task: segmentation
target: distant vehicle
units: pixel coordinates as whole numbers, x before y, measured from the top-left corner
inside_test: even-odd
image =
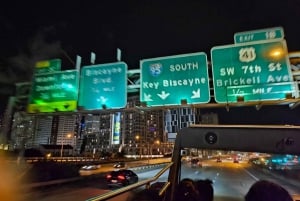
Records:
[[[81,167],[80,170],[95,170],[100,168],[102,166],[100,165],[93,164],[91,165],[86,165]]]
[[[116,168],[125,168],[126,165],[125,162],[118,162],[114,164],[113,167]]]
[[[184,156],[183,158],[182,156],[182,161],[185,162],[191,162],[191,159],[193,159],[189,156]]]
[[[235,163],[239,163],[239,160],[236,158],[234,158],[233,162]]]
[[[164,153],[164,157],[172,157],[172,152],[168,153]]]
[[[220,157],[218,157],[216,161],[217,162],[222,162],[222,161]]]
[[[126,186],[130,184],[132,184],[138,182],[138,178],[137,174],[132,171],[133,170],[121,169],[123,170],[113,171],[106,175],[106,179],[109,187],[119,187]]]
[[[202,165],[201,161],[197,158],[193,158],[192,160],[191,158],[191,167],[193,168],[202,167]]]
[[[90,165],[85,165],[80,168],[79,173],[82,176],[86,176],[91,175],[97,173],[97,170],[101,168],[101,165],[92,164]]]
[[[107,156],[104,156],[100,157],[100,160],[107,160],[111,159]]]

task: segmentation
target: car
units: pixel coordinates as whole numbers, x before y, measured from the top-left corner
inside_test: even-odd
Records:
[[[239,160],[236,158],[234,158],[233,162],[235,163],[239,163]]]
[[[116,168],[125,168],[126,165],[125,162],[118,162],[114,164],[113,167]]]
[[[79,170],[79,174],[82,176],[86,176],[95,174],[99,172],[98,170],[102,167],[101,166],[100,164],[88,164],[90,165],[85,165],[80,168]]]
[[[80,170],[96,170],[100,168],[101,166],[102,165],[93,164],[91,165],[85,165],[80,168]]]
[[[117,187],[128,186],[126,185],[132,184],[138,182],[138,176],[136,173],[131,170],[126,169],[122,169],[122,170],[113,171],[106,175],[106,179],[107,183],[110,188],[113,187]]]
[[[218,157],[216,161],[217,162],[222,162],[222,161],[220,157]]]
[[[197,158],[193,158],[191,161],[191,167],[193,168],[202,167],[202,165],[201,161]]]

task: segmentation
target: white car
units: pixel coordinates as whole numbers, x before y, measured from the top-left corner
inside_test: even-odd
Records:
[[[86,176],[91,175],[97,173],[97,170],[101,168],[101,165],[97,165],[93,164],[94,165],[86,165],[81,167],[79,171],[79,174],[82,176]]]
[[[125,168],[126,165],[125,162],[118,162],[116,163],[115,163],[113,167],[116,168]]]
[[[100,168],[102,166],[100,165],[84,165],[86,166],[82,166],[81,169],[82,170],[95,170]]]

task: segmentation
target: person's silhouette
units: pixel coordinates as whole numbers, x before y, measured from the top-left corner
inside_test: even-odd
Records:
[[[181,180],[177,187],[175,197],[175,201],[198,201],[199,199],[199,195],[198,190],[195,183],[192,179],[186,178]]]
[[[195,181],[189,178],[184,178],[186,179],[181,180],[177,188],[175,198],[176,201],[212,201],[213,199],[214,192],[212,184],[212,181],[208,179],[204,180],[197,180]]]
[[[293,201],[293,199],[289,192],[281,186],[277,184],[270,181],[262,180],[255,182],[250,188],[248,192],[245,197],[245,201]]]
[[[214,183],[211,180],[207,179],[203,180],[199,180],[195,181],[199,195],[199,201],[213,201],[214,195],[214,190],[212,184]]]

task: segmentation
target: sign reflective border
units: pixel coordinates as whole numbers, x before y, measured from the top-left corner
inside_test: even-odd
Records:
[[[82,67],[80,83],[79,105],[81,109],[86,110],[107,109],[122,108],[126,106],[127,102],[127,64],[123,62],[115,62],[117,63],[102,64],[87,66]]]
[[[48,60],[40,61],[36,62],[35,67],[35,73],[38,74],[48,73],[57,71],[61,71],[61,59],[51,59],[53,60]]]
[[[206,103],[210,101],[209,85],[207,61],[207,57],[205,53],[199,52],[201,53],[195,53],[149,59],[145,59],[140,61],[141,74],[140,101],[146,103],[147,106],[180,105],[183,101],[187,104],[191,104]]]
[[[70,70],[68,71],[63,71],[51,73],[39,74],[35,74],[32,83],[31,93],[28,107],[27,109],[28,113],[51,112],[74,111],[77,109],[78,88],[79,82],[79,72],[76,70]]]
[[[237,43],[244,43],[257,41],[261,41],[270,40],[279,39],[279,40],[284,38],[284,32],[282,27],[275,27],[273,28],[262,29],[256,30],[248,31],[236,33],[234,35],[234,42]]]

